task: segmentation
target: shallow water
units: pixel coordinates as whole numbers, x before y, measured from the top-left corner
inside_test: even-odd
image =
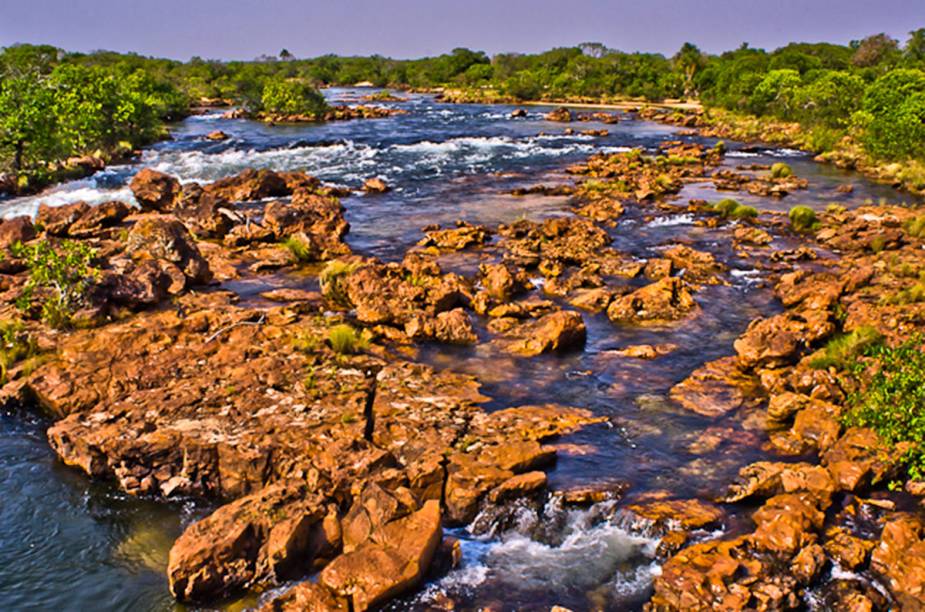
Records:
[[[573,123],[575,130],[605,128],[611,133],[601,138],[563,134],[564,125],[543,121],[544,107],[530,107],[527,119],[510,119],[511,106],[443,105],[426,96],[414,96],[399,105],[411,113],[385,119],[293,126],[269,126],[245,120],[220,120],[217,113],[190,118],[173,128],[173,139],[146,150],[140,163],[109,168],[88,179],[65,184],[37,197],[0,202],[0,216],[33,213],[39,204],[132,198],[125,184],[140,167],[151,166],[189,181],[211,181],[251,166],[281,169],[303,169],[327,181],[358,189],[366,177],[381,176],[394,188],[388,194],[348,196],[344,201],[352,228],[347,240],[357,252],[395,260],[421,237],[420,226],[461,220],[489,224],[567,214],[567,198],[508,195],[512,187],[565,181],[563,168],[596,152],[653,147],[679,130],[628,118],[617,125]],[[660,247],[678,241],[712,253],[731,267],[728,286],[709,286],[695,294],[704,314],[679,326],[656,329],[616,328],[602,315],[586,314],[588,341],[584,352],[527,359],[513,358],[487,342],[471,348],[423,346],[419,357],[430,364],[479,375],[493,407],[550,401],[589,408],[609,421],[560,440],[559,460],[549,479],[553,488],[605,480],[630,483],[630,496],[665,489],[676,495],[712,497],[739,467],[760,456],[760,437],[735,416],[715,421],[684,412],[667,399],[668,389],[705,361],[732,354],[732,342],[752,318],[777,312],[778,306],[752,266],[734,253],[726,231],[697,227],[688,214],[628,208],[611,233],[615,247],[641,259],[655,255]],[[166,610],[173,606],[163,574],[167,548],[197,510],[130,499],[59,464],[46,444],[43,421],[18,414],[0,417],[0,601],[6,609],[60,609]],[[605,508],[570,513],[554,508],[540,518],[526,511],[518,527],[487,539],[460,529],[454,533],[463,540],[464,566],[394,608],[420,608],[445,591],[467,606],[503,603],[506,609],[541,609],[557,603],[575,608],[637,609],[647,595],[652,576],[654,539]],[[901,202],[904,198],[888,187],[815,162],[799,152],[770,149],[742,153],[732,144],[726,167],[786,160],[811,188],[781,200],[738,194],[732,196],[763,211],[785,211],[797,202],[821,209],[833,201],[851,207],[867,200]],[[247,302],[270,286],[315,287],[311,276],[278,274],[227,284]],[[615,356],[614,349],[641,344],[674,343],[679,349],[652,362]],[[691,453],[690,444],[709,427],[736,439],[706,454]],[[691,198],[717,199],[731,195],[704,183],[688,184],[677,201],[681,206]],[[491,261],[491,248],[481,255],[445,257],[444,267],[471,273],[481,256]],[[524,535],[553,514],[560,527],[554,538],[541,541]],[[219,144],[202,137],[217,128],[232,136]],[[852,194],[838,193],[835,188],[849,181],[855,188]],[[327,95],[349,97],[355,92],[332,89]],[[485,340],[484,320],[475,321]]]

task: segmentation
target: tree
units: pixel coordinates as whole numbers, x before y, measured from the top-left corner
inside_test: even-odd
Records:
[[[17,78],[7,78],[0,81],[0,151],[12,170],[18,173],[44,159],[54,159],[58,154],[55,136],[55,126],[54,117],[51,111],[52,101],[51,92],[36,74]]]
[[[327,109],[327,105],[321,93],[304,80],[298,79],[281,79],[275,78],[267,81],[264,86],[261,101],[262,111],[287,115],[312,115],[319,116]]]
[[[706,58],[699,48],[692,43],[686,42],[672,59],[675,69],[682,73],[684,81],[684,95],[690,97],[696,94],[695,82],[694,80],[696,73],[706,65]]]
[[[875,35],[869,36],[858,43],[854,54],[852,58],[852,62],[855,66],[862,67],[873,67],[877,65],[895,60],[899,53],[899,42],[883,33]]]
[[[915,61],[925,61],[925,28],[920,28],[910,33],[910,37],[905,46],[904,51],[906,57]]]
[[[920,156],[925,148],[925,72],[913,69],[895,69],[876,80],[867,90],[864,96],[862,108],[858,121],[864,129],[863,142],[868,151],[877,156],[890,159],[902,159]]]
[[[280,51],[279,56],[280,60],[289,61],[295,59],[293,55],[285,47]]]

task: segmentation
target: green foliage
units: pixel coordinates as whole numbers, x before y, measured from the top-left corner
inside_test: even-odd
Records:
[[[783,162],[777,162],[772,165],[770,171],[772,178],[787,178],[792,176],[793,174],[792,168],[787,164]]]
[[[883,301],[888,304],[899,305],[912,304],[925,302],[925,281],[921,281],[902,289],[896,293],[885,297]]]
[[[910,478],[917,480],[925,479],[925,412],[922,408],[925,404],[925,353],[922,336],[916,336],[896,347],[879,344],[870,345],[864,352],[864,358],[856,360],[849,368],[851,375],[861,383],[860,389],[849,397],[851,408],[844,417],[845,424],[849,426],[869,427],[875,430],[890,447],[900,446],[906,449],[900,460],[906,467]]]
[[[98,276],[98,270],[91,265],[96,251],[81,242],[64,240],[56,246],[44,239],[27,245],[15,244],[11,250],[13,256],[24,260],[29,272],[29,277],[16,304],[19,309],[29,314],[38,307],[41,319],[53,328],[64,328],[70,325],[74,313],[85,304],[88,292]]]
[[[343,284],[344,279],[357,269],[358,264],[336,260],[331,260],[325,267],[319,275],[319,281],[323,295],[330,301],[335,304],[349,308],[351,305]]]
[[[359,333],[353,327],[348,324],[338,324],[329,330],[328,342],[334,352],[343,355],[353,354],[368,349],[369,345],[369,335],[365,332]]]
[[[279,79],[275,78],[264,83],[261,98],[261,110],[266,112],[287,115],[309,115],[319,117],[324,114],[328,107],[322,94],[309,83],[301,79]]]
[[[925,215],[920,215],[911,219],[904,223],[904,228],[907,234],[913,237],[921,238],[925,238]]]
[[[840,370],[847,367],[868,348],[882,342],[882,335],[873,327],[865,326],[854,330],[850,333],[838,336],[829,341],[824,348],[812,355],[809,365],[817,369],[827,369],[833,367]]]
[[[310,329],[301,329],[295,333],[291,339],[291,343],[294,349],[300,352],[310,354],[316,352],[321,347],[321,342],[317,335]]]
[[[810,207],[802,205],[792,207],[788,215],[791,227],[794,231],[801,232],[808,232],[816,229],[818,223],[816,217],[815,211]]]
[[[729,217],[737,220],[752,219],[758,217],[758,212],[756,208],[744,205],[738,205],[729,215]]]
[[[297,236],[289,236],[283,241],[282,245],[299,261],[304,263],[309,262],[316,261],[316,252],[311,245],[301,238]]]
[[[26,330],[22,321],[13,320],[0,321],[0,385],[6,384],[9,370],[15,363],[33,356],[37,351],[37,346],[35,340]]]
[[[875,81],[867,90],[863,100],[862,111],[856,118],[857,124],[864,129],[863,143],[870,153],[888,159],[903,159],[922,156],[925,142],[925,72],[917,69],[897,69],[886,74]]]
[[[731,198],[727,198],[713,204],[713,210],[721,216],[725,218],[730,216],[734,210],[741,206],[739,202]]]
[[[114,152],[127,142],[132,146],[148,144],[164,134],[163,122],[188,113],[188,98],[171,84],[127,59],[103,66],[81,61],[60,61],[62,54],[52,48],[19,46],[5,49],[0,55],[0,171],[6,169],[27,178],[45,179],[52,171],[48,164],[73,156],[99,152],[103,154]]]
[[[757,217],[758,211],[754,207],[742,205],[737,201],[731,198],[727,198],[713,204],[712,209],[723,218],[728,218],[742,220],[749,219]]]

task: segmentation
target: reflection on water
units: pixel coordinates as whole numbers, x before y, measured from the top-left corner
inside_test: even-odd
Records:
[[[598,138],[563,133],[564,126],[543,121],[544,108],[532,107],[526,119],[511,120],[509,106],[443,105],[426,96],[413,96],[401,105],[413,112],[387,119],[298,126],[269,126],[244,120],[222,120],[215,114],[193,117],[174,127],[174,139],[146,151],[140,164],[112,167],[90,178],[62,185],[41,196],[0,202],[2,216],[34,212],[38,204],[131,198],[126,182],[144,164],[191,181],[211,181],[250,166],[305,170],[327,181],[358,188],[366,177],[381,176],[394,188],[388,193],[345,197],[352,248],[363,254],[396,260],[421,237],[420,227],[433,223],[449,224],[457,219],[490,224],[568,214],[567,198],[507,195],[516,186],[566,181],[561,169],[593,153],[639,146],[651,149],[678,130],[628,118],[617,125],[582,124],[581,128],[605,128],[609,136]],[[583,314],[589,332],[585,352],[527,359],[512,357],[490,342],[467,348],[425,345],[419,358],[435,365],[478,375],[492,401],[486,408],[551,401],[588,408],[609,421],[559,440],[559,461],[549,477],[552,489],[615,478],[630,484],[629,496],[665,489],[679,496],[713,496],[728,477],[760,454],[758,436],[743,417],[734,415],[715,421],[685,412],[668,399],[669,389],[703,363],[732,353],[732,342],[752,318],[777,312],[779,307],[752,264],[733,249],[729,230],[700,227],[690,214],[627,208],[626,213],[609,232],[616,248],[638,258],[653,257],[663,245],[680,242],[711,253],[729,266],[728,285],[707,286],[695,294],[703,314],[679,325],[652,329],[614,327],[603,314]],[[17,414],[0,417],[0,599],[7,609],[61,609],[169,610],[172,606],[163,573],[168,549],[192,510],[129,499],[56,463],[44,437],[46,423]],[[653,540],[618,520],[604,507],[581,511],[546,508],[541,514],[525,509],[515,529],[503,529],[491,540],[462,531],[464,565],[441,581],[439,587],[480,606],[501,600],[513,610],[557,603],[575,608],[638,608],[645,599],[655,566]],[[732,196],[763,211],[784,211],[798,202],[820,209],[833,201],[851,207],[870,199],[904,200],[889,188],[816,162],[795,151],[760,150],[755,153],[734,150],[724,165],[765,164],[785,159],[811,186],[779,201],[736,192]],[[314,276],[274,272],[255,282],[248,279],[226,284],[247,303],[268,289],[283,287],[318,289]],[[480,262],[497,260],[499,253],[490,247],[479,253],[442,257],[443,268],[473,275]],[[637,344],[673,344],[678,348],[650,362],[618,355],[617,350]],[[691,198],[718,199],[731,194],[714,190],[712,183],[687,184],[677,203],[683,205]],[[420,597],[403,602],[404,609],[424,606],[438,587],[432,584]],[[219,144],[203,139],[204,135],[219,127],[232,138]],[[545,521],[558,527],[538,538],[534,526]],[[481,338],[488,339],[485,319],[475,317]],[[776,236],[774,247],[787,247],[787,237]],[[855,187],[851,194],[836,188],[849,182]],[[350,96],[354,92],[334,90],[327,95]]]
[[[0,415],[0,504],[3,513],[0,522],[0,601],[4,610],[168,610],[175,606],[166,589],[166,553],[180,531],[180,514],[176,508],[130,498],[114,492],[106,485],[90,483],[84,476],[61,465],[49,447],[44,432],[48,422],[19,413]]]

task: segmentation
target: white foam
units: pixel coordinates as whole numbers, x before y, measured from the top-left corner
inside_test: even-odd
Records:
[[[680,215],[661,217],[655,219],[647,223],[646,226],[651,228],[660,227],[668,227],[684,225],[690,225],[694,223],[694,214],[686,213]]]

